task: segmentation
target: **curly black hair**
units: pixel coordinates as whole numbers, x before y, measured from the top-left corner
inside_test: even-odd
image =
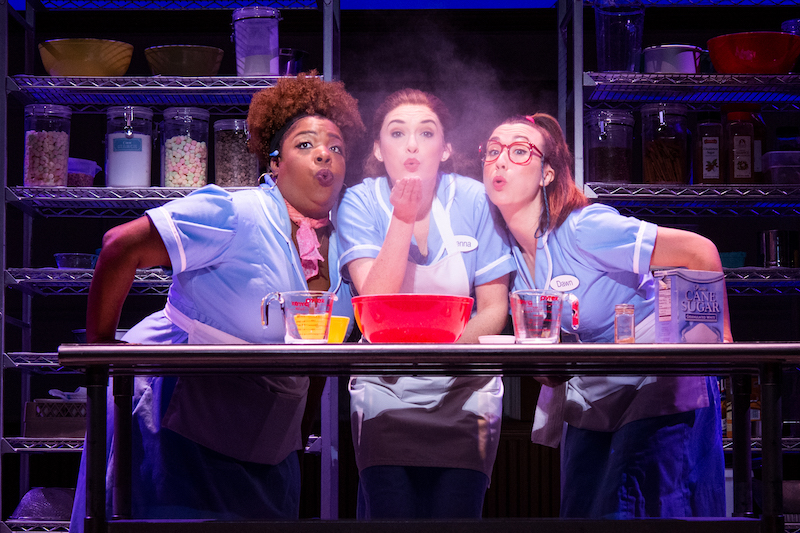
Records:
[[[294,117],[303,114],[324,116],[338,126],[344,136],[345,146],[357,142],[365,130],[358,108],[358,101],[346,91],[342,82],[327,82],[318,77],[316,71],[300,74],[295,78],[281,78],[274,87],[260,91],[253,96],[247,118],[250,135],[249,147],[251,152],[256,153],[263,164],[268,165],[270,161],[269,150],[270,142],[275,134]]]

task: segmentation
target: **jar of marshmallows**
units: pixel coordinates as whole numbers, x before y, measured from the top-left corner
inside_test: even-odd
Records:
[[[208,111],[193,107],[171,107],[164,110],[161,131],[161,151],[162,165],[161,186],[166,187],[200,187],[207,184],[207,176],[209,121],[210,115]]]

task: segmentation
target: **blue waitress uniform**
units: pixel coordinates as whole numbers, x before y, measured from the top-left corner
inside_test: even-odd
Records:
[[[302,449],[300,426],[305,405],[309,378],[238,375],[184,378],[138,376],[134,382],[132,516],[138,518],[286,519],[299,517],[300,475],[296,450]],[[144,344],[217,343],[284,343],[284,321],[278,304],[269,307],[269,327],[263,327],[260,312],[262,299],[268,292],[309,289],[292,238],[292,226],[283,197],[269,177],[261,187],[230,193],[212,184],[146,213],[158,230],[171,259],[173,279],[165,309],[149,316],[132,328],[122,340]],[[82,532],[85,513],[85,458],[83,456],[70,531]],[[327,245],[331,291],[339,281],[338,254],[334,228]],[[112,408],[108,410],[107,513],[113,485]],[[352,317],[349,289],[343,284],[334,305],[334,314]]]
[[[352,376],[350,382],[352,432],[361,480],[359,488],[359,518],[440,517],[479,517],[484,493],[490,477],[498,446],[502,411],[503,386],[500,376],[462,377],[413,377]],[[496,231],[482,184],[474,180],[454,174],[440,175],[432,207],[427,256],[421,254],[416,241],[412,242],[401,292],[475,296],[474,287],[494,280],[514,270],[514,264],[507,245]],[[384,242],[392,214],[388,178],[366,178],[346,192],[339,209],[339,225],[343,265],[359,258],[376,258]],[[436,492],[426,496],[387,490],[386,477],[399,470],[392,467],[420,467],[446,469],[450,482]],[[376,476],[374,467],[382,467]]]
[[[561,516],[568,517],[614,518],[655,517],[724,516],[724,472],[718,387],[714,378],[699,376],[579,376],[556,388],[543,387],[536,409],[532,441],[556,447],[563,431]],[[537,243],[534,277],[529,271],[518,246],[512,246],[518,269],[514,282],[514,290],[534,288],[560,290],[577,296],[579,303],[579,324],[577,332],[582,342],[613,342],[614,304],[634,304],[637,342],[654,342],[654,280],[649,270],[657,229],[654,224],[623,216],[611,207],[595,204],[571,213],[562,225],[544,235]],[[561,316],[565,330],[571,331],[570,316]]]

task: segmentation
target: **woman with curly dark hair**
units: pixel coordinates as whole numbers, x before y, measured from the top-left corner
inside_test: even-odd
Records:
[[[230,193],[212,184],[106,232],[89,294],[87,321],[88,342],[113,342],[122,307],[137,269],[162,265],[172,271],[173,279],[165,308],[135,325],[121,340],[139,344],[220,343],[283,343],[285,332],[279,309],[270,309],[269,327],[261,326],[261,299],[272,291],[329,290],[338,282],[338,256],[330,212],[338,201],[345,176],[345,146],[364,130],[355,99],[339,84],[300,74],[254,96],[248,118],[252,130],[251,148],[270,169],[260,187]],[[239,376],[186,377],[137,377],[135,381],[133,423],[132,512],[133,518],[287,519],[299,517],[300,474],[297,450],[302,450],[301,425],[309,384],[308,377]],[[82,531],[85,513],[85,468],[82,464],[70,531]],[[340,292],[334,313],[352,315],[349,294]],[[113,476],[107,477],[107,502],[113,489]]]

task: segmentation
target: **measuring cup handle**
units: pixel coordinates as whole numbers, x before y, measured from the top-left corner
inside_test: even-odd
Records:
[[[274,292],[270,293],[262,299],[261,309],[262,325],[265,329],[269,324],[269,306],[270,302],[274,301],[278,301],[283,308],[283,300],[279,292]]]
[[[573,293],[565,292],[562,297],[563,302],[562,309],[562,315],[564,307],[570,312],[571,322],[571,330],[576,332],[580,324],[579,307],[579,299]]]

